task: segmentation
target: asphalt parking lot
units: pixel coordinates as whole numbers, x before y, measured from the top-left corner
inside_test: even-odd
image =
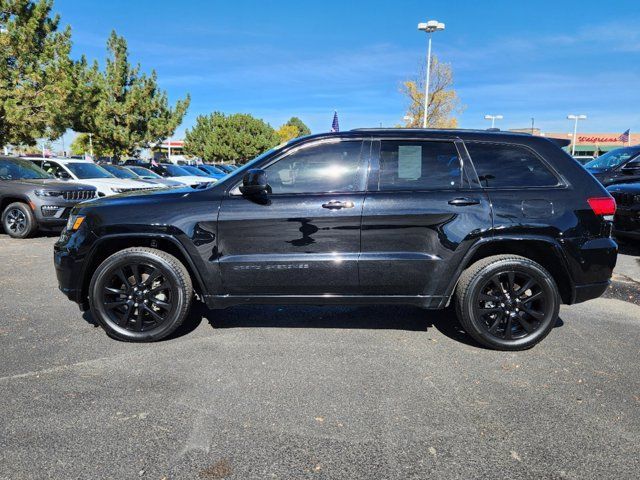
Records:
[[[415,308],[381,307],[241,307],[214,312],[195,307],[187,326],[176,338],[155,344],[129,344],[111,340],[57,290],[51,256],[55,238],[49,235],[18,242],[0,234],[0,478],[119,478],[165,479],[272,478],[485,478],[489,479],[542,478],[637,478],[640,470],[640,269],[637,252],[627,246],[620,258],[613,287],[605,298],[561,309],[561,322],[541,344],[527,352],[509,353],[489,351],[476,346],[458,329],[450,311],[429,313]]]

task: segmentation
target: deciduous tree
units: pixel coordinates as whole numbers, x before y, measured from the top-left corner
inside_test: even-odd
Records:
[[[310,135],[311,131],[307,125],[298,117],[292,117],[284,124],[287,126],[292,126],[297,128],[298,132],[298,136],[303,136]]]
[[[432,56],[431,66],[427,124],[427,128],[457,128],[457,122],[456,115],[461,113],[464,109],[453,86],[453,72],[450,64],[440,62],[436,56]],[[422,127],[424,108],[424,98],[426,66],[423,66],[417,79],[408,80],[403,83],[400,90],[408,101],[407,116],[410,120],[405,120],[406,127]]]
[[[209,115],[198,116],[194,127],[186,132],[184,149],[185,153],[199,157],[207,161],[239,163],[244,163],[278,144],[279,140],[278,136],[271,126],[263,121],[248,114],[236,114],[226,115],[220,112],[215,112]]]
[[[299,130],[296,126],[292,125],[284,124],[277,130],[277,134],[279,138],[281,143],[285,143],[295,138],[300,136]]]

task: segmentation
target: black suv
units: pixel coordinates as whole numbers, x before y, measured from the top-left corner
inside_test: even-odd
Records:
[[[371,129],[309,136],[267,152],[213,185],[139,194],[135,193],[93,201],[75,210],[69,225],[55,246],[55,264],[61,290],[84,309],[90,308],[95,319],[115,338],[133,341],[150,341],[167,337],[185,320],[194,293],[212,309],[239,304],[408,304],[436,310],[454,304],[464,330],[482,345],[514,351],[530,347],[545,337],[556,323],[560,304],[573,304],[600,296],[607,287],[616,262],[617,246],[610,235],[615,202],[603,187],[551,139],[522,134],[455,130]]]
[[[61,229],[65,224],[73,206],[84,200],[96,198],[96,190],[93,186],[74,184],[57,180],[27,160],[5,157],[0,157],[0,218],[5,231],[10,236],[16,238],[26,238],[37,230]]]

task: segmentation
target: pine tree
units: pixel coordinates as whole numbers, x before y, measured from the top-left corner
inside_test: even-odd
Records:
[[[85,97],[86,104],[82,109],[87,113],[84,118],[78,120],[76,127],[79,131],[92,132],[97,143],[113,153],[115,160],[121,156],[160,141],[171,135],[182,121],[190,102],[189,96],[177,102],[174,108],[169,107],[167,94],[158,88],[155,70],[149,75],[141,73],[139,65],[133,66],[129,63],[126,39],[117,35],[114,30],[107,43],[109,54],[104,72],[97,72],[97,67],[85,70],[83,92],[91,91],[92,86],[97,89],[98,95]]]
[[[279,140],[278,136],[271,126],[263,121],[248,114],[238,114],[226,115],[220,112],[215,112],[210,115],[198,116],[194,127],[186,132],[184,149],[185,153],[199,157],[207,161],[239,163],[244,163],[278,144]]]
[[[35,145],[38,138],[58,139],[71,124],[72,110],[72,100],[74,93],[74,64],[69,57],[71,46],[71,32],[69,27],[58,32],[59,16],[51,16],[53,0],[0,0],[0,145],[11,144]]]

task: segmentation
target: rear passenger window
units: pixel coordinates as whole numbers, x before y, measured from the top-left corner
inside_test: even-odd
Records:
[[[458,188],[462,186],[462,173],[460,160],[454,142],[394,141],[382,141],[380,156],[380,174],[379,187],[380,191],[393,190],[413,190],[446,189]]]
[[[533,152],[524,147],[516,145],[508,145],[468,142],[466,145],[482,186],[491,188],[524,187],[535,187],[554,186],[559,183],[556,177]]]

